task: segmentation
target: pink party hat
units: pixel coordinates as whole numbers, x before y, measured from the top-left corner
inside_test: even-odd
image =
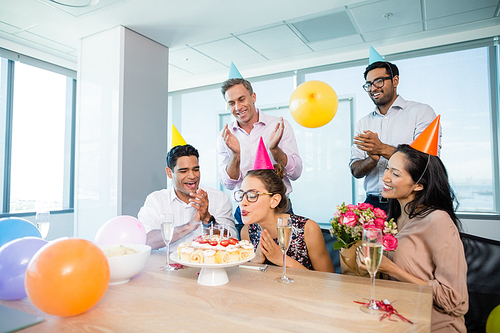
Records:
[[[263,141],[262,137],[260,137],[259,145],[257,150],[255,159],[253,167],[253,170],[265,169],[269,169],[274,170],[274,167],[270,159]]]

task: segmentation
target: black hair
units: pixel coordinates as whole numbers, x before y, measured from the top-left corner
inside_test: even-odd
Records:
[[[379,61],[373,63],[366,67],[364,74],[364,78],[366,81],[367,74],[372,70],[378,68],[385,68],[386,70],[387,75],[391,76],[391,80],[395,76],[399,76],[399,71],[397,66],[389,62]]]
[[[227,90],[228,90],[234,86],[241,84],[244,86],[251,96],[253,93],[253,89],[250,82],[249,81],[242,78],[232,78],[227,80],[226,80],[221,87],[221,92],[224,98],[225,98],[225,94]]]
[[[279,203],[275,209],[279,213],[283,213],[287,212],[289,208],[288,199],[286,195],[287,189],[283,181],[283,178],[286,174],[285,167],[280,164],[274,164],[274,169],[265,169],[251,170],[247,172],[245,178],[250,176],[259,179],[263,184],[267,192],[274,194],[281,194],[281,199]]]
[[[167,167],[173,170],[176,165],[178,158],[185,156],[195,156],[198,160],[199,158],[199,154],[197,149],[196,149],[192,146],[188,144],[184,145],[179,145],[172,148],[167,154],[166,159]]]
[[[440,158],[436,156],[426,154],[415,149],[406,144],[398,145],[395,153],[399,152],[405,155],[405,168],[412,178],[413,181],[422,185],[423,189],[419,191],[415,191],[415,196],[413,200],[405,205],[403,209],[408,214],[410,219],[417,217],[424,217],[436,210],[443,210],[449,215],[459,231],[462,231],[462,223],[456,215],[455,211],[458,206],[458,202],[449,183],[448,176],[446,169]],[[390,199],[388,217],[396,220],[401,214],[401,207],[399,203],[396,199]]]

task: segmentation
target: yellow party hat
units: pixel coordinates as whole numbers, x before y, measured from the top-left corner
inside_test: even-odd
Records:
[[[188,144],[186,142],[174,125],[172,123],[172,139],[171,148],[172,148],[179,145],[184,145]]]

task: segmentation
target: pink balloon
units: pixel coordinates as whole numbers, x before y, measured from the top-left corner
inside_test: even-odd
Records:
[[[101,226],[96,235],[94,243],[98,245],[119,244],[140,244],[144,245],[146,242],[146,231],[142,223],[136,218],[132,216],[123,215],[111,219]]]

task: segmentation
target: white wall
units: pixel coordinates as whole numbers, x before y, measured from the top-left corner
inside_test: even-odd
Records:
[[[75,235],[81,238],[93,240],[100,226],[110,219],[120,215],[129,215],[136,216],[147,194],[166,185],[165,176],[165,160],[167,140],[168,62],[168,48],[120,26],[82,39],[79,63],[78,78],[75,191]]]

